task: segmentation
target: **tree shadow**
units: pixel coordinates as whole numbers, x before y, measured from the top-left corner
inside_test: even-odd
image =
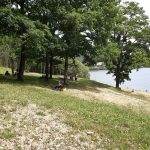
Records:
[[[113,88],[110,86],[105,84],[99,83],[95,81],[86,79],[80,79],[77,81],[69,81],[68,87],[71,89],[86,90],[95,92],[99,92],[98,88]]]
[[[50,79],[47,81],[46,82],[45,78],[41,78],[40,76],[26,75],[25,74],[24,79],[23,81],[19,81],[13,76],[8,76],[0,75],[0,84],[12,84],[16,85],[29,86],[37,86],[45,88],[54,89],[54,86],[58,83],[59,79],[60,78],[56,78]]]
[[[62,81],[63,83],[63,78],[59,77],[54,77],[53,79],[45,80],[45,78],[42,78],[40,75],[38,76],[31,73],[30,74],[26,74],[23,81],[19,81],[13,76],[8,76],[0,75],[0,84],[11,84],[25,86],[36,86],[44,88],[46,88],[54,90],[56,89],[54,88],[58,83],[58,81]],[[68,80],[68,84],[63,87],[65,87],[71,89],[86,90],[95,92],[99,92],[98,88],[113,88],[110,86],[105,84],[99,83],[98,82],[86,79],[78,79],[78,81],[74,81]]]

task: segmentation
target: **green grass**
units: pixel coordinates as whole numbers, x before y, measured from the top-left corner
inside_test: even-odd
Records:
[[[94,132],[98,133],[103,137],[107,137],[109,140],[109,142],[104,140],[101,145],[108,149],[117,149],[115,148],[124,149],[150,149],[150,115],[145,113],[136,113],[131,110],[124,107],[120,107],[115,105],[100,103],[89,101],[84,101],[77,98],[66,95],[63,92],[52,90],[54,86],[59,79],[57,78],[46,82],[42,79],[35,75],[30,74],[25,77],[24,82],[19,82],[12,78],[5,78],[7,77],[0,78],[0,107],[7,104],[11,105],[20,105],[24,106],[30,103],[35,103],[46,108],[54,111],[61,110],[66,116],[65,123],[71,126],[76,129],[81,130],[90,130]],[[84,90],[87,89],[96,89],[97,86],[101,88],[112,88],[109,86],[105,85],[92,81],[82,79],[77,82],[70,82],[69,88],[76,88]],[[38,115],[43,115],[45,112],[37,112]],[[7,133],[6,136],[7,139]]]
[[[0,74],[5,74],[6,71],[10,71],[8,72],[11,73],[11,69],[10,68],[2,67],[0,65]]]
[[[36,113],[37,115],[41,116],[45,116],[44,112],[40,111]]]
[[[15,137],[16,135],[16,133],[8,130],[8,131],[3,132],[0,136],[3,138],[7,139],[11,139]]]

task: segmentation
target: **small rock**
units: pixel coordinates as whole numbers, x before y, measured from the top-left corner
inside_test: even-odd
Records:
[[[91,135],[95,133],[91,131],[89,131],[88,130],[87,135]]]

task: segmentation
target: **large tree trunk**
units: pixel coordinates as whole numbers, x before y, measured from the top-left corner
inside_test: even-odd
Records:
[[[119,89],[120,89],[119,84],[120,86],[120,81],[119,83],[120,78],[118,74],[116,77],[116,88]]]
[[[64,72],[64,84],[67,84],[67,79],[68,65],[68,59],[69,55],[68,48],[65,53],[65,59]]]
[[[19,70],[18,68],[17,79],[19,80],[23,80],[23,78],[25,67],[25,60],[26,62],[25,53],[25,48],[23,44],[22,47],[20,57]],[[25,12],[24,11],[24,6],[25,0],[21,0],[23,1],[19,1],[20,9],[22,15],[23,13],[23,16]],[[24,32],[25,31],[21,32],[24,33]]]
[[[120,89],[119,84],[120,86],[120,59],[118,58],[117,66],[116,71],[116,88],[119,89]]]
[[[49,76],[49,58],[48,53],[47,51],[46,56],[45,69],[45,80],[48,80]]]
[[[53,56],[51,52],[50,61],[50,79],[52,79],[53,71]]]
[[[17,77],[18,80],[23,80],[23,78],[25,67],[25,50],[24,45],[21,50],[20,62],[19,67],[19,71]]]

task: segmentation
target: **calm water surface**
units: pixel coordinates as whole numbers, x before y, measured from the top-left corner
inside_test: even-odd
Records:
[[[150,68],[142,68],[137,71],[138,70],[133,70],[131,74],[130,75],[131,81],[125,81],[125,83],[121,85],[121,87],[126,88],[128,88],[138,90],[142,90],[150,92]],[[107,74],[107,70],[101,70],[97,71],[91,71],[90,74],[90,79],[99,82],[114,86],[115,86],[115,83],[114,78],[112,74]]]

